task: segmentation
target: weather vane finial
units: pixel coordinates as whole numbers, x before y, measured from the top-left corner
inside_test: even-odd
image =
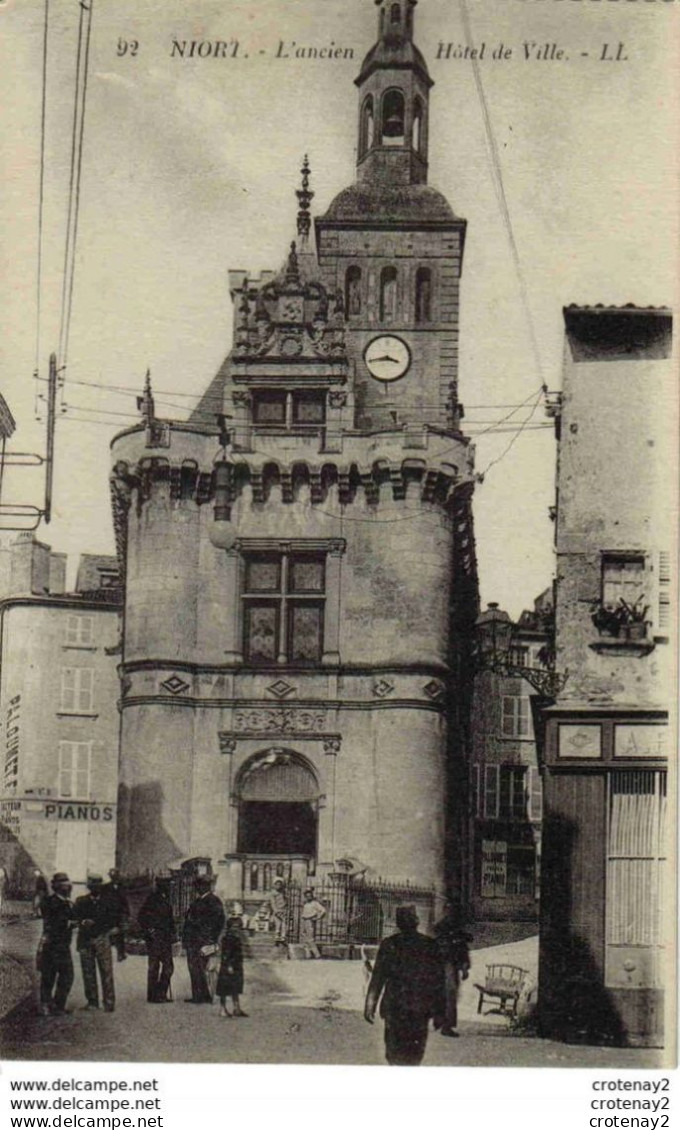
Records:
[[[301,170],[302,180],[300,189],[296,190],[299,205],[297,217],[297,229],[298,235],[303,245],[308,241],[311,227],[310,205],[315,193],[309,189],[310,173],[309,157],[305,154]]]

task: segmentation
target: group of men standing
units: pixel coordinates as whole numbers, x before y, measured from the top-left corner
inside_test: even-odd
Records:
[[[40,907],[44,925],[37,956],[37,967],[40,973],[40,1007],[43,1014],[63,1014],[66,1010],[66,1002],[74,980],[74,971],[71,947],[73,931],[77,930],[77,949],[80,959],[87,1009],[94,1010],[99,1008],[98,970],[104,1011],[114,1012],[115,1004],[112,947],[116,948],[119,962],[125,959],[125,931],[129,917],[129,908],[121,885],[119,872],[113,869],[109,872],[110,883],[105,884],[101,876],[89,875],[86,894],[71,902],[72,884],[65,872],[56,872],[51,883],[52,893],[43,897]]]

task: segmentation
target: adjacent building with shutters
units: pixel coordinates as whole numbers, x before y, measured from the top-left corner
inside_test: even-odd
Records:
[[[468,857],[470,918],[475,921],[538,921],[541,855],[542,787],[532,706],[533,687],[520,674],[522,668],[540,669],[545,660],[545,650],[552,632],[553,592],[552,586],[537,598],[532,609],[523,611],[513,629],[512,644],[508,658],[511,667],[505,670],[480,663],[475,671],[471,731],[470,773],[472,806]]]
[[[672,358],[672,319],[668,309],[566,307],[566,345],[563,392],[554,409],[558,442],[556,545],[556,666],[569,677],[555,704],[545,712],[545,758],[540,971],[540,1001],[544,1027],[582,1038],[658,1043],[663,1039],[664,968],[674,924],[674,884],[665,867],[671,831],[667,822],[667,772],[673,746],[669,721],[675,636],[671,602],[677,516],[676,464],[677,456],[677,359]]]
[[[157,419],[150,385],[142,400],[143,422],[114,439],[113,502],[121,565],[126,571],[118,862],[129,873],[158,869],[185,856],[210,859],[224,896],[261,898],[276,874],[299,883],[349,867],[442,891],[462,878],[446,867],[459,795],[453,784],[469,694],[468,648],[478,607],[471,506],[474,477],[471,447],[461,431],[457,388],[458,304],[465,224],[427,180],[431,77],[413,38],[415,0],[378,4],[379,36],[358,74],[359,132],[356,180],[311,225],[310,168],[303,164],[295,239],[280,268],[256,276],[240,269],[229,273],[234,316],[233,348],[188,423]]]
[[[6,869],[12,891],[31,893],[35,868],[49,877],[56,870],[66,871],[75,883],[84,883],[89,870],[101,873],[114,864],[118,773],[119,683],[117,672],[121,601],[116,558],[91,555],[81,556],[74,592],[66,591],[66,557],[24,532],[0,548],[0,721],[4,751],[3,781],[0,796],[0,862]]]

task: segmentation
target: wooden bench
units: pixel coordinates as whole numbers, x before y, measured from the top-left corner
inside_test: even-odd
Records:
[[[479,999],[477,1013],[481,1013],[485,997],[500,999],[500,1011],[507,1015],[516,1016],[519,998],[530,976],[529,971],[518,966],[507,964],[491,964],[486,966],[486,977],[483,985],[475,983],[474,987],[479,991]],[[508,1002],[511,1002],[511,1009],[507,1010]]]

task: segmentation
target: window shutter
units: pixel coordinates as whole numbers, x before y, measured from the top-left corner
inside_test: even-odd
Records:
[[[85,799],[89,798],[90,758],[90,743],[77,743],[76,747],[75,770],[75,796]]]
[[[499,807],[499,766],[491,765],[486,765],[484,775],[485,794],[484,795],[484,817],[494,819],[498,817]]]
[[[60,796],[67,797],[71,796],[73,756],[73,743],[63,741],[59,743],[59,792]]]
[[[669,632],[671,624],[671,583],[670,552],[661,550],[658,555],[657,592],[657,629],[661,634]]]
[[[532,765],[529,769],[529,819],[533,821],[541,821],[543,817],[543,799],[542,782],[538,767]]]
[[[76,707],[76,670],[73,668],[62,668],[62,675],[61,700],[61,708],[65,711],[74,711]]]
[[[84,712],[89,712],[92,710],[93,688],[93,670],[86,668],[80,668],[79,673],[78,708]]]

